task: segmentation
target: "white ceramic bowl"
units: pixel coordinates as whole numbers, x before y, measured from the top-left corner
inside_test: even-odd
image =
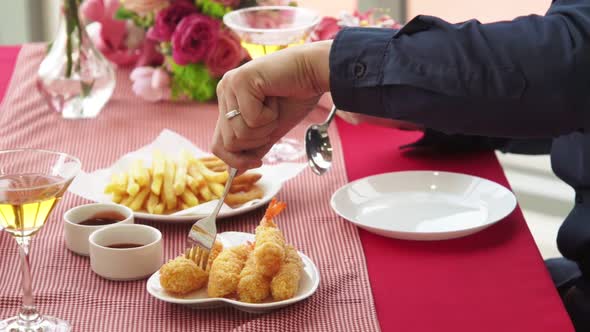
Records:
[[[163,255],[162,236],[159,230],[150,226],[137,224],[119,224],[100,229],[90,235],[89,239],[90,247],[90,257],[91,267],[94,272],[100,276],[107,279],[120,281],[145,279],[159,269],[163,263]],[[133,248],[121,249],[109,248],[114,245],[126,243],[140,244],[141,246]]]
[[[63,215],[64,225],[64,237],[67,248],[77,254],[85,256],[89,256],[89,248],[88,239],[91,233],[104,227],[119,224],[133,224],[134,220],[133,211],[126,206],[106,203],[96,203],[92,204],[80,205],[69,210]],[[110,212],[114,212],[125,218],[115,224],[96,226],[80,225],[79,223],[94,217],[103,215]]]

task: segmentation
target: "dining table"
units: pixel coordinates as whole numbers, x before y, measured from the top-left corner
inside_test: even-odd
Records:
[[[32,262],[35,288],[40,287],[37,304],[41,312],[68,319],[76,331],[176,331],[192,327],[196,330],[267,331],[333,331],[472,332],[575,331],[550,277],[521,210],[518,206],[503,220],[477,233],[456,239],[436,241],[412,241],[384,237],[353,226],[330,209],[330,194],[343,184],[381,173],[418,170],[456,172],[488,179],[508,188],[510,185],[494,152],[490,150],[447,154],[410,154],[400,147],[418,140],[423,133],[367,124],[353,125],[337,118],[333,127],[335,158],[341,161],[342,177],[336,177],[337,170],[330,170],[326,176],[317,176],[307,169],[299,176],[308,179],[294,190],[295,183],[287,182],[279,197],[290,204],[287,209],[293,230],[304,224],[310,227],[342,227],[350,243],[326,243],[309,232],[295,238],[316,262],[322,279],[317,292],[308,299],[289,307],[261,315],[238,313],[233,309],[198,310],[161,302],[145,294],[145,281],[123,282],[103,281],[89,270],[87,258],[69,253],[61,239],[63,210],[85,201],[66,197],[50,218],[46,227],[33,242]],[[150,142],[161,129],[169,128],[201,143],[209,141],[214,128],[201,126],[197,134],[185,123],[189,112],[215,113],[215,102],[177,106],[173,102],[156,105],[138,98],[121,101],[121,90],[129,91],[128,69],[118,68],[116,94],[97,118],[88,120],[66,120],[48,107],[43,108],[34,88],[34,74],[43,50],[39,45],[0,46],[0,148],[35,148],[62,149],[68,152],[86,148],[81,160],[92,168],[106,167],[125,151],[136,149]],[[17,314],[20,302],[17,246],[7,233],[0,234],[0,314],[2,319]],[[164,225],[138,220],[159,228],[163,232],[179,233],[178,238],[189,229],[184,224]],[[101,135],[114,137],[110,145],[90,144]],[[313,121],[321,120],[328,112],[319,108],[312,113]],[[114,302],[98,294],[125,294]],[[137,113],[148,107],[150,120],[138,118]],[[222,229],[229,230],[235,217],[223,224]],[[260,218],[262,211],[249,214],[252,220]],[[305,129],[301,123],[295,133],[299,136]],[[171,245],[168,250],[180,249],[179,243]],[[322,191],[322,197],[311,195],[315,191]],[[353,241],[359,241],[358,250],[354,249]],[[182,325],[174,325],[173,321],[183,321]]]

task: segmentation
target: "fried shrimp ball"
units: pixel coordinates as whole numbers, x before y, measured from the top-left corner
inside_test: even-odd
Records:
[[[160,284],[166,291],[178,295],[184,295],[204,287],[207,282],[208,277],[207,273],[200,268],[196,263],[182,256],[180,256],[168,262],[160,268]]]

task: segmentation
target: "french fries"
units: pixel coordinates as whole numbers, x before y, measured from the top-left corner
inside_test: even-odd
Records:
[[[148,169],[143,167],[143,164],[141,160],[136,160],[133,164],[131,172],[132,174],[134,179],[138,185],[143,187],[148,185],[150,182],[150,176],[149,171]]]
[[[161,191],[165,169],[165,161],[163,156],[161,152],[156,149],[153,153],[152,170],[153,180],[151,184],[151,189],[152,193],[159,196]]]
[[[209,182],[221,184],[226,182],[230,174],[226,171],[218,172],[216,172],[208,168],[199,160],[197,160],[196,163],[198,171],[202,174],[205,179]]]
[[[171,160],[165,160],[165,169],[163,186],[162,191],[162,201],[165,202],[165,205],[168,210],[172,210],[176,208],[177,203],[177,199],[174,192],[175,167],[175,163]]]
[[[142,189],[141,189],[131,202],[128,207],[135,211],[139,211],[142,207],[147,198],[150,193],[150,188],[146,187]]]
[[[209,182],[208,184],[211,191],[215,196],[219,197],[223,196],[224,186],[223,184],[213,182]]]
[[[127,206],[136,211],[146,211],[151,214],[173,213],[179,210],[187,209],[221,197],[223,193],[225,184],[229,176],[227,164],[215,157],[196,158],[184,150],[177,159],[163,155],[160,151],[154,150],[151,165],[146,166],[142,160],[136,160],[132,162],[128,171],[112,175],[111,181],[104,187],[104,192],[110,195],[113,202]],[[229,205],[234,207],[263,196],[262,189],[256,184],[262,176],[256,173],[246,173],[235,177],[225,202]]]
[[[177,162],[173,186],[175,195],[181,195],[185,191],[188,161],[183,155],[178,163]]]
[[[146,210],[151,214],[155,214],[156,208],[159,202],[159,196],[155,194],[152,192],[150,195],[146,204]]]
[[[264,193],[262,189],[258,185],[253,185],[251,189],[247,192],[228,193],[225,200],[226,204],[233,207],[238,206],[255,199],[259,199],[263,197]]]

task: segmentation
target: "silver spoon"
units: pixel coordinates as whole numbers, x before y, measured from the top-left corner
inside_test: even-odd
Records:
[[[335,104],[331,110],[325,122],[318,124],[313,124],[307,129],[305,137],[305,148],[309,165],[315,174],[322,175],[331,167],[332,161],[332,148],[328,134],[328,128],[337,111]]]

